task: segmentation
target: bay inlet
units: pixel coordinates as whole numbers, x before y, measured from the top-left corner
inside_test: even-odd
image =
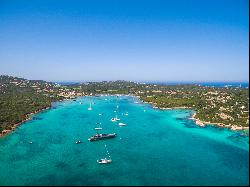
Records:
[[[242,136],[241,132],[212,126],[200,127],[188,118],[193,114],[192,110],[185,109],[165,110],[153,109],[151,105],[140,102],[137,98],[129,96],[89,96],[85,97],[79,97],[75,100],[69,100],[53,103],[52,108],[34,115],[33,119],[24,123],[11,133],[0,139],[0,185],[249,185],[249,136]],[[87,140],[96,133],[95,128],[97,123],[101,123],[102,133],[117,133],[116,138],[93,142]],[[106,149],[107,147],[112,158],[112,163],[105,165],[98,164],[96,160],[106,157]],[[113,122],[109,119],[117,116],[121,121]],[[88,110],[90,102],[93,110]],[[119,126],[118,123],[123,123],[127,126]],[[76,145],[77,140],[82,142]]]

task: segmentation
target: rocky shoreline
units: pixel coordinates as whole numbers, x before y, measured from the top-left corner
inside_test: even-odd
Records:
[[[226,125],[222,123],[215,123],[203,121],[197,118],[195,118],[196,114],[197,113],[194,113],[191,118],[188,118],[195,121],[195,124],[201,127],[205,127],[207,125],[214,125],[220,127],[226,128],[230,128],[230,129],[235,131],[236,130],[249,130],[249,127],[245,127],[234,125]],[[141,100],[144,103],[148,103],[152,105],[152,108],[164,110],[168,110],[181,109],[192,109],[192,107],[174,107],[170,108],[158,107],[155,105],[158,103],[148,102]]]
[[[215,125],[220,127],[229,128],[232,130],[249,130],[249,127],[245,127],[234,125],[226,125],[222,123],[215,123],[203,121],[197,118],[195,118],[196,114],[197,113],[194,113],[191,118],[188,118],[194,120],[196,124],[197,125],[203,127],[205,127],[205,125]]]

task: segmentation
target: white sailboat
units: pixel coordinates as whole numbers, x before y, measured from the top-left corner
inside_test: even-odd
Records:
[[[115,118],[111,118],[112,123],[113,122],[120,121],[120,120],[117,116],[119,107],[117,98],[116,101],[116,110],[113,111],[117,114],[116,115]],[[118,99],[118,96],[117,97]]]
[[[126,126],[126,124],[122,123],[118,123],[119,126]]]
[[[119,105],[117,103],[116,109],[117,107],[116,113],[118,113]],[[120,120],[117,116],[117,114],[115,118],[117,122],[118,121]]]
[[[120,120],[117,116],[117,114],[115,118],[117,122],[118,121]]]
[[[111,156],[110,155],[107,149],[106,144],[105,145],[105,146],[108,158],[106,158],[102,159],[104,158],[97,160],[97,163],[102,164],[107,164],[112,162]]]
[[[101,126],[100,128],[101,123],[97,123],[98,127],[95,127],[95,130],[102,130]]]
[[[92,110],[91,103],[90,101],[90,105],[88,109],[88,110]]]
[[[115,118],[111,118],[111,121],[114,122],[121,120],[117,117],[117,114]]]

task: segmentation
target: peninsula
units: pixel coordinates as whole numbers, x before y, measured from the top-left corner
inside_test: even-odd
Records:
[[[41,111],[50,107],[52,102],[75,98],[79,96],[106,94],[130,94],[138,97],[144,102],[151,103],[154,108],[164,109],[189,108],[196,112],[191,118],[195,120],[197,125],[203,126],[207,124],[215,125],[223,127],[227,127],[233,130],[240,130],[249,129],[249,89],[237,87],[213,87],[203,86],[196,84],[170,85],[140,83],[128,81],[113,81],[89,82],[66,85],[60,85],[56,83],[37,80],[30,80],[4,75],[0,75],[0,136],[6,134],[17,127],[21,123],[29,119],[31,114]]]

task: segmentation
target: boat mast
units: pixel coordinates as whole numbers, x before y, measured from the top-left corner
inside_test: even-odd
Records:
[[[108,151],[106,144],[105,145],[106,151],[109,158],[111,161],[111,157]]]

